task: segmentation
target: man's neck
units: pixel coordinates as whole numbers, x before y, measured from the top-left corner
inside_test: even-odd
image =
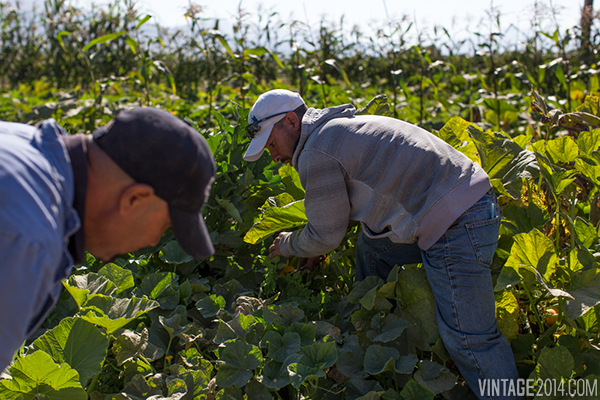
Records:
[[[80,229],[70,237],[68,248],[73,260],[74,264],[82,264],[85,260],[85,206],[88,176],[87,169],[87,150],[88,138],[84,135],[75,135],[62,138],[63,139],[70,157],[74,178],[74,192],[73,207],[79,216],[80,222]]]

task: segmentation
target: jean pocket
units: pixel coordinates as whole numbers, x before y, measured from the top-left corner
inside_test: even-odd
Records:
[[[491,263],[498,243],[500,222],[501,218],[499,215],[494,218],[464,225],[467,231],[478,261],[486,263]]]

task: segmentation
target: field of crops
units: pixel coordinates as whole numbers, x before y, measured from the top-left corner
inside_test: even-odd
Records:
[[[88,254],[86,264],[74,266],[58,304],[40,330],[20,349],[12,366],[0,378],[0,399],[170,399],[175,400],[240,399],[473,399],[441,341],[436,322],[433,295],[421,265],[397,266],[386,281],[373,277],[354,284],[354,246],[361,227],[352,225],[340,247],[313,272],[299,271],[298,259],[268,259],[268,248],[278,231],[298,229],[305,224],[303,189],[294,168],[272,162],[268,155],[251,164],[241,159],[250,139],[243,134],[251,104],[265,90],[284,88],[301,92],[310,108],[353,103],[360,113],[394,116],[428,129],[481,165],[489,175],[502,208],[500,239],[492,266],[499,328],[511,343],[521,379],[535,379],[534,391],[545,392],[544,382],[562,382],[564,388],[543,398],[597,399],[600,372],[600,130],[599,32],[592,19],[568,30],[553,24],[553,14],[536,15],[527,41],[507,44],[500,20],[491,15],[487,31],[457,43],[447,31],[418,32],[408,21],[388,22],[374,38],[324,22],[317,28],[282,20],[276,15],[256,16],[239,11],[232,36],[220,33],[218,21],[203,19],[201,8],[190,6],[187,16],[190,31],[151,30],[152,20],[126,1],[84,12],[61,0],[49,0],[34,16],[0,2],[0,119],[31,124],[53,117],[72,134],[94,131],[121,110],[142,106],[160,107],[190,121],[209,143],[217,164],[217,177],[203,214],[217,252],[210,260],[196,261],[184,253],[169,231],[156,246],[104,264]]]

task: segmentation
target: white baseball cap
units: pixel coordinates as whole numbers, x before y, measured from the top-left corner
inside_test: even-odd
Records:
[[[253,106],[248,116],[248,124],[246,131],[252,139],[250,144],[244,155],[244,160],[249,161],[255,161],[259,159],[264,150],[274,125],[285,117],[285,114],[305,104],[302,98],[299,94],[283,89],[276,89],[263,93],[259,97]]]

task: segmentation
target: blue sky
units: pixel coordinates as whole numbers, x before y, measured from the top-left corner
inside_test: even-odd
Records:
[[[277,11],[285,21],[296,19],[316,26],[322,17],[338,20],[344,14],[348,23],[367,26],[391,18],[400,18],[405,14],[423,28],[430,27],[436,24],[446,27],[461,27],[467,25],[475,26],[481,19],[486,17],[486,12],[492,5],[500,10],[503,24],[513,23],[521,28],[530,26],[535,0],[498,0],[494,1],[478,0],[317,0],[278,1],[273,0],[241,0],[241,7],[251,13],[257,13],[260,4],[265,11]],[[139,0],[137,5],[155,15],[159,22],[166,26],[185,25],[184,10],[189,6],[189,0]],[[547,7],[551,5],[558,9],[557,18],[564,27],[572,26],[578,22],[580,8],[583,4],[583,0],[538,0],[537,3]],[[229,19],[235,14],[240,4],[240,0],[194,0],[193,2],[202,6],[207,17],[218,17],[222,19]],[[90,2],[86,0],[78,0],[82,4]]]
[[[414,24],[410,33],[421,32],[431,33],[435,25],[446,28],[455,40],[473,36],[473,32],[489,33],[490,25],[489,12],[493,8],[500,13],[501,28],[507,43],[514,43],[520,41],[520,35],[531,38],[531,24],[534,14],[534,4],[538,5],[538,13],[543,16],[543,31],[552,32],[557,21],[562,31],[577,24],[584,0],[327,0],[298,0],[292,1],[268,0],[170,0],[138,0],[134,2],[138,10],[152,15],[154,21],[165,27],[183,27],[188,25],[184,16],[186,10],[191,2],[202,6],[204,18],[218,18],[221,22],[220,29],[228,34],[240,4],[254,22],[258,19],[259,12],[263,15],[273,12],[279,13],[281,20],[287,23],[296,20],[309,25],[314,32],[322,19],[338,23],[343,14],[347,32],[354,25],[358,25],[366,37],[374,37],[377,28],[389,26],[389,20],[399,20],[404,17]],[[110,0],[70,0],[77,6],[90,7],[92,3],[99,5],[107,4]],[[22,5],[29,6],[33,1],[40,9],[44,0],[20,0]],[[555,13],[549,11],[554,6]],[[507,32],[509,25],[514,26]],[[16,0],[8,0],[11,4]]]

